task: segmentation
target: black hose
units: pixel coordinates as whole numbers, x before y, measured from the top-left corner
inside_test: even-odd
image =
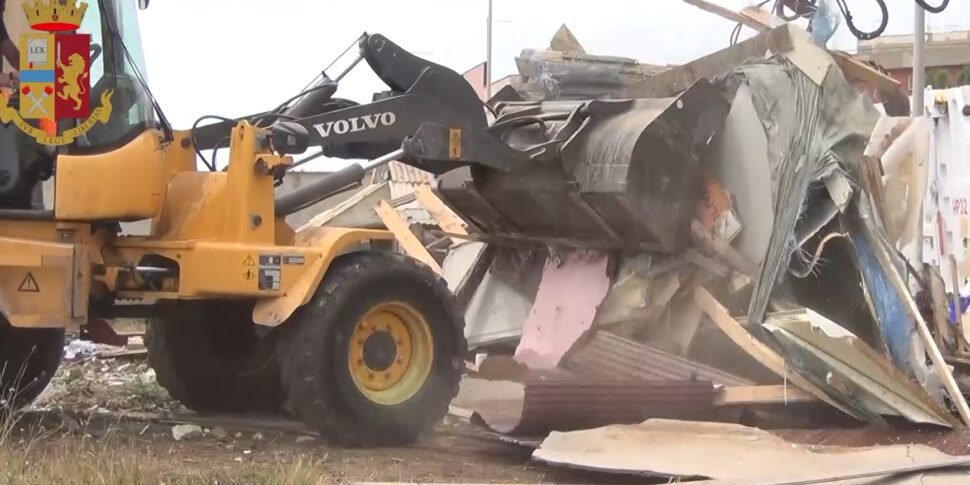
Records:
[[[888,24],[888,10],[884,0],[875,0],[881,11],[881,22],[878,28],[870,32],[863,31],[857,28],[852,20],[852,16],[844,0],[835,0],[846,21],[847,26],[854,36],[860,40],[870,40],[879,37],[884,31]]]
[[[275,201],[275,212],[277,217],[282,217],[296,212],[327,198],[347,186],[362,181],[367,171],[360,164],[354,163],[336,172],[330,174],[318,181],[277,197]]]
[[[915,0],[917,4],[925,10],[932,13],[937,14],[941,13],[948,7],[949,0],[942,0],[941,4],[937,7],[933,7],[927,4],[926,0]]]

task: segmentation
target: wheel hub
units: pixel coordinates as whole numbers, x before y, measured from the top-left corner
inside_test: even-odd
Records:
[[[404,401],[419,390],[430,373],[433,356],[433,343],[429,326],[420,313],[410,305],[394,302],[378,304],[359,319],[353,330],[349,343],[348,366],[355,385],[368,399],[385,404],[392,404]]]
[[[363,353],[364,364],[370,369],[377,371],[386,371],[394,362],[397,355],[397,347],[394,338],[391,333],[385,330],[380,330],[373,333],[364,340]]]

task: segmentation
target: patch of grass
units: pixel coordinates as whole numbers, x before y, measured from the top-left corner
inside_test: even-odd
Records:
[[[32,428],[9,417],[0,423],[0,485],[33,484],[84,485],[91,484],[114,485],[165,484],[169,485],[220,484],[228,485],[258,483],[277,485],[296,485],[329,483],[329,476],[321,461],[311,461],[301,455],[282,462],[260,462],[252,461],[244,463],[194,456],[189,458],[173,456],[152,446],[151,442],[139,442],[134,435],[124,433],[107,435],[103,438]]]
[[[237,463],[221,466],[217,463],[184,463],[161,456],[147,448],[140,448],[134,443],[107,443],[90,438],[45,440],[28,443],[8,443],[0,446],[0,484],[45,484],[72,485],[101,484],[107,485],[142,484],[192,485],[197,484],[240,484],[259,483],[283,485],[315,484],[328,482],[327,475],[315,464],[300,457],[286,463]]]

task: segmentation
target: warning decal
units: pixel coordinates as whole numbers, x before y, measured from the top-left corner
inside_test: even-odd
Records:
[[[32,273],[28,272],[20,284],[18,288],[18,292],[28,292],[35,293],[40,291],[39,287],[36,280],[33,276]]]
[[[244,261],[242,265],[250,267],[256,266],[255,261],[252,255],[248,255]]]
[[[259,254],[258,288],[261,290],[279,291],[281,286],[281,279],[282,273],[281,269],[282,259],[281,255],[271,254]]]

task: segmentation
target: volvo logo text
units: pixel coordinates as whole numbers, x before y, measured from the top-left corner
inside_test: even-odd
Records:
[[[396,121],[396,115],[392,112],[379,113],[344,119],[313,125],[321,137],[328,137],[333,133],[339,135],[373,129],[379,126],[392,126]]]

